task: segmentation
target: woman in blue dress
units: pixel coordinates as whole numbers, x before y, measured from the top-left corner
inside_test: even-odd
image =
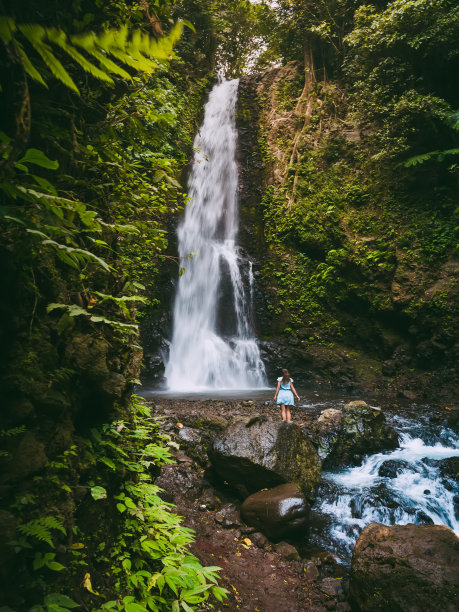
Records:
[[[277,404],[281,406],[281,415],[283,421],[291,422],[292,421],[290,406],[294,406],[294,394],[299,401],[300,399],[293,385],[293,381],[288,370],[286,369],[282,369],[282,376],[277,379],[277,386],[274,398]]]

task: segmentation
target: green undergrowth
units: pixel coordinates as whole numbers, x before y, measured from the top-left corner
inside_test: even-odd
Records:
[[[174,506],[161,500],[161,489],[153,483],[161,465],[174,462],[169,448],[174,445],[168,436],[160,433],[158,420],[151,417],[149,410],[135,395],[125,419],[116,420],[90,432],[86,439],[76,439],[74,444],[60,456],[48,463],[40,475],[35,476],[26,491],[18,491],[8,509],[17,519],[16,537],[7,544],[12,550],[11,562],[25,587],[19,595],[11,584],[10,607],[1,608],[3,612],[14,610],[28,610],[32,612],[59,611],[78,606],[88,610],[123,610],[130,612],[193,610],[209,604],[209,599],[222,601],[226,591],[217,585],[219,567],[204,567],[187,549],[193,541],[193,532],[182,525],[182,519],[174,513]],[[23,601],[17,607],[13,604],[18,598]]]

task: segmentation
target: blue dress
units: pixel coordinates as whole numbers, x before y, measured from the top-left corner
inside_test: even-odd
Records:
[[[294,406],[294,398],[293,393],[291,389],[291,383],[294,381],[291,379],[286,383],[281,383],[279,392],[277,396],[277,405],[283,404],[289,406]],[[277,379],[278,382],[282,381],[282,376]]]

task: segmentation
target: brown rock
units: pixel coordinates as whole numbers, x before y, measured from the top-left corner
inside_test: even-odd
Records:
[[[307,580],[312,581],[316,580],[319,576],[319,572],[316,565],[313,561],[308,561],[303,564],[304,575]]]
[[[310,511],[310,507],[303,494],[295,484],[290,483],[267,490],[260,491],[248,497],[241,506],[241,515],[245,522],[263,532],[269,539],[277,541],[296,532],[305,531],[308,525]]]
[[[300,557],[298,552],[296,548],[292,545],[286,542],[282,541],[275,545],[275,551],[287,560],[292,560],[299,561]]]
[[[389,527],[377,523],[373,523],[364,529],[356,544],[353,556],[350,580],[350,597],[356,609],[365,612],[388,610],[408,612],[423,612],[438,610],[445,612],[457,612],[459,585],[459,540],[452,530],[444,526],[430,525],[397,525]]]

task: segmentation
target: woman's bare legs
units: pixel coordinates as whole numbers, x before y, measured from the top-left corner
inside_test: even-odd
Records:
[[[290,408],[287,406],[285,411],[286,413],[286,418],[287,422],[292,422],[292,417]]]
[[[281,416],[283,421],[287,420],[286,409],[285,405],[283,404],[281,404]]]

